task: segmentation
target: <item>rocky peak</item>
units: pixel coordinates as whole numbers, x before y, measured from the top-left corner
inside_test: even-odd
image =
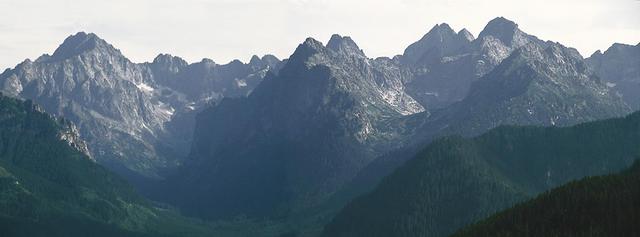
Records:
[[[613,89],[617,94],[621,95],[627,104],[631,105],[633,109],[637,110],[640,106],[640,70],[637,69],[640,64],[640,45],[630,45],[615,43],[604,52],[598,51],[585,60],[589,66],[608,87]]]
[[[63,43],[55,50],[53,54],[49,59],[52,60],[64,60],[71,57],[82,54],[86,52],[98,50],[104,52],[118,54],[120,54],[120,51],[116,49],[111,45],[96,35],[92,33],[79,32],[65,39]]]
[[[245,65],[242,61],[235,59],[230,62],[226,64],[221,65],[217,65],[217,66],[219,69],[215,71],[219,71],[223,68],[226,68],[230,74],[234,74],[238,76],[240,76],[241,72],[247,70],[250,65],[246,64]]]
[[[640,44],[636,45],[637,46],[618,43],[615,43],[608,48],[608,49],[603,52],[600,50],[598,50],[591,55],[587,60],[593,64],[597,62],[595,61],[600,61],[605,59],[605,58],[614,56],[615,57],[629,57],[633,58],[634,57],[638,58],[638,55],[640,55]],[[598,62],[601,63],[603,62]]]
[[[281,60],[277,58],[277,57],[273,55],[267,54],[268,55],[264,55],[261,60],[264,64],[268,65],[270,69],[276,69],[280,66],[281,62]]]
[[[455,33],[451,27],[446,23],[440,23],[442,24],[437,24],[426,34],[429,35],[436,35],[440,36],[449,35],[454,35]]]
[[[313,56],[319,53],[327,51],[326,50],[325,46],[320,42],[313,38],[309,37],[303,43],[299,44],[295,51],[290,57],[287,64],[296,64],[305,63]]]
[[[635,46],[626,44],[619,43],[615,43],[607,49],[604,53],[605,54],[631,53],[632,52],[635,50],[640,50],[640,44],[639,44]]]
[[[499,17],[492,20],[488,23],[480,34],[478,38],[483,38],[489,36],[499,39],[503,43],[508,46],[513,46],[513,42],[518,33],[523,33],[519,29],[516,23],[507,19],[503,17]]]
[[[464,28],[457,33],[458,37],[466,41],[470,42],[474,40],[476,38],[465,28]]]
[[[548,42],[544,45],[532,43],[527,44],[515,50],[509,58],[522,58],[529,62],[537,61],[544,65],[543,67],[536,66],[536,64],[532,64],[533,67],[546,70],[552,70],[561,68],[570,70],[556,71],[552,73],[558,74],[564,72],[571,72],[571,74],[580,73],[586,73],[586,67],[580,54],[574,49],[566,47],[558,43],[552,42]]]
[[[262,63],[262,62],[261,58],[256,55],[253,55],[250,60],[249,63],[251,65],[258,65]]]
[[[316,51],[321,51],[325,49],[324,45],[319,41],[311,37],[309,37],[305,39],[305,41],[301,44],[300,44],[296,50],[296,51],[302,47],[303,48],[307,48],[312,49]]]
[[[336,52],[341,53],[348,55],[357,55],[362,57],[366,57],[364,53],[352,39],[348,36],[344,36],[344,37],[337,34],[334,34],[330,39],[326,47]]]
[[[280,62],[280,58],[279,60],[276,56],[269,54],[265,55],[264,55],[261,60],[264,62],[265,62],[269,64],[273,64],[279,62]]]
[[[457,105],[451,108],[458,114],[451,116],[461,119],[449,125],[460,133],[468,135],[477,135],[500,124],[554,125],[563,126],[586,121],[611,117],[620,116],[630,111],[627,105],[603,83],[595,77],[582,58],[575,50],[556,43],[549,42],[542,44],[531,42],[516,49],[495,68],[472,84],[467,96]]]
[[[280,62],[280,60],[276,57],[272,55],[266,55],[261,58],[256,55],[253,55],[248,64],[251,67],[257,69],[266,69],[264,68],[271,69],[275,69]]]
[[[153,63],[156,64],[161,64],[180,65],[187,65],[188,63],[183,59],[177,56],[173,56],[170,54],[160,54],[154,58]]]
[[[410,64],[415,64],[421,61],[427,60],[434,60],[438,61],[441,57],[449,55],[470,42],[469,37],[470,34],[465,36],[465,32],[461,31],[462,35],[459,36],[448,24],[444,23],[436,25],[418,41],[410,45],[404,52],[402,62]]]
[[[170,55],[171,54],[160,54],[153,60],[152,65],[152,67],[157,70],[161,72],[170,73],[174,74],[177,73],[189,65],[186,61],[179,57]]]
[[[601,57],[603,54],[601,50],[596,50],[590,57],[590,58]]]
[[[537,44],[544,48],[547,43],[534,36],[527,34],[519,29],[517,24],[512,21],[508,20],[503,17],[498,17],[489,22],[476,40],[472,44],[479,56],[479,60],[483,63],[478,65],[478,75],[483,75],[491,70],[503,60],[509,56],[513,51],[528,44]]]

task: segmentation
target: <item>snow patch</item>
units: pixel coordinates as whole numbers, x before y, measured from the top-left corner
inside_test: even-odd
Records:
[[[612,88],[616,86],[617,84],[616,83],[606,82],[606,86],[610,88]]]
[[[161,112],[170,116],[173,116],[175,112],[175,109],[171,108],[173,107],[170,107],[166,108],[161,108],[160,111]]]
[[[15,91],[15,95],[22,93],[23,89],[23,87],[21,81],[15,76],[13,76],[9,78],[9,87],[12,88],[12,91]]]
[[[387,90],[381,91],[382,99],[394,108],[398,112],[403,115],[409,115],[417,113],[424,111],[424,108],[416,102],[411,99],[408,99],[403,96],[405,96],[403,92],[389,89],[391,90]]]
[[[246,87],[247,85],[246,81],[241,79],[235,79],[235,81],[238,87]]]
[[[164,118],[162,119],[168,120],[174,115],[175,111],[175,109],[169,105],[164,103],[160,101],[158,101],[158,116]]]
[[[192,102],[188,104],[187,103],[186,108],[193,111],[194,109],[195,111],[195,104],[196,103]]]
[[[152,93],[155,89],[147,84],[146,85],[143,81],[143,83],[137,84],[135,84],[138,89],[144,92],[148,93]]]
[[[551,117],[550,119],[550,123],[553,125],[551,126],[555,126],[556,124],[557,117]]]

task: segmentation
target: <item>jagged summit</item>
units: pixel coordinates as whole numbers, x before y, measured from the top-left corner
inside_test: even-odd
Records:
[[[605,50],[604,51],[599,49],[590,55],[590,58],[595,58],[604,56],[606,54],[612,53],[616,51],[624,51],[637,46],[635,46],[627,44],[618,43],[614,43]],[[639,47],[640,45],[640,44],[638,45]]]
[[[96,34],[92,33],[79,32],[74,35],[72,35],[65,39],[63,43],[55,50],[53,54],[49,59],[52,60],[62,60],[96,49],[100,49],[120,53],[120,51],[116,49],[111,45],[104,40],[98,37]]]
[[[211,59],[207,58],[203,58],[199,63],[206,64],[216,64],[215,61],[214,61]]]
[[[341,36],[337,34],[333,34],[326,46],[321,42],[311,37],[307,38],[304,42],[299,45],[290,57],[290,62],[307,62],[313,64],[317,63],[321,61],[329,60],[329,58],[340,55],[345,56],[355,56],[365,58],[365,54],[349,36]],[[308,62],[309,57],[317,55],[313,61]]]
[[[160,64],[170,66],[176,66],[183,67],[189,64],[183,59],[177,56],[174,56],[170,54],[160,54],[154,58],[153,63],[154,64]]]
[[[421,62],[429,62],[454,53],[455,51],[469,43],[473,38],[469,32],[463,29],[458,35],[447,23],[440,23],[442,24],[437,24],[426,34],[418,41],[412,44],[406,48],[403,54],[402,62],[412,65]]]
[[[264,55],[261,59],[264,61],[269,61],[276,60],[280,61],[280,59],[274,55],[271,54],[268,54]]]
[[[516,23],[503,17],[499,17],[492,20],[488,23],[478,37],[481,38],[488,36],[492,36],[502,41],[506,46],[512,46],[512,42],[516,34],[520,31]]]
[[[604,52],[599,50],[586,60],[590,67],[600,78],[603,81],[626,101],[635,110],[640,109],[640,92],[640,70],[637,69],[640,64],[640,45],[635,45],[616,43],[607,48]]]
[[[261,59],[263,63],[265,63],[271,67],[273,67],[280,63],[281,61],[279,58],[273,55],[269,54],[265,55],[261,58]]]
[[[474,40],[475,38],[471,32],[470,32],[465,28],[464,28],[458,32],[458,36],[470,42]]]
[[[261,58],[259,56],[255,55],[253,55],[250,60],[249,63],[250,64],[257,64],[261,63]]]
[[[506,59],[504,64],[514,67],[519,67],[528,64],[525,67],[535,71],[544,77],[538,77],[526,78],[527,80],[544,79],[552,80],[555,83],[565,83],[560,80],[567,79],[588,79],[591,75],[585,64],[581,55],[575,49],[567,47],[559,43],[550,41],[543,44],[529,43],[517,49]],[[508,71],[506,65],[501,68],[497,68],[496,71]],[[511,80],[517,76],[505,77],[506,80]],[[548,70],[550,72],[543,72]]]
[[[354,54],[362,56],[364,56],[364,53],[352,39],[348,36],[342,36],[337,34],[333,34],[328,42],[326,47],[334,51],[349,54]]]
[[[258,67],[262,68],[267,67],[265,68],[271,69],[276,68],[280,61],[278,58],[273,55],[267,54],[268,55],[264,55],[261,59],[259,56],[255,55],[252,56],[248,64],[249,65],[253,67]]]
[[[314,38],[310,37],[307,37],[303,43],[299,45],[299,47],[302,46],[307,47],[318,50],[323,49],[325,48],[322,42],[319,41]]]
[[[454,35],[456,34],[454,30],[446,23],[440,23],[442,24],[437,24],[422,38],[424,39],[428,37],[440,37],[439,39],[440,41],[445,40],[442,38],[449,36]]]
[[[604,54],[611,53],[615,51],[625,51],[630,49],[636,47],[640,46],[640,44],[633,46],[635,45],[619,43],[613,43],[604,53]]]
[[[446,23],[439,23],[441,24],[437,24],[430,30],[432,31],[436,31],[453,32],[453,29]]]
[[[230,61],[227,65],[236,66],[244,65],[245,64],[241,61],[237,59],[234,59]]]
[[[603,55],[603,54],[601,50],[597,50],[593,53],[592,53],[591,57],[590,55],[591,58],[596,57]]]
[[[325,46],[319,41],[311,37],[307,37],[304,42],[298,45],[298,46],[290,57],[289,63],[303,63],[307,61],[307,59],[317,53],[322,52],[326,50]]]
[[[168,54],[160,54],[156,56],[151,64],[152,68],[158,77],[163,77],[159,75],[171,74],[175,74],[179,72],[185,68],[189,65],[185,60],[179,57]]]

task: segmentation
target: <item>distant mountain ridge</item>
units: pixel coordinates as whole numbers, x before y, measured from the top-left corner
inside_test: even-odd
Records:
[[[523,125],[568,126],[579,123],[614,117],[624,116],[633,110],[614,92],[610,89],[588,65],[575,49],[568,48],[558,43],[541,41],[524,33],[514,33],[528,42],[513,51],[489,72],[470,82],[468,92],[465,98],[439,110],[432,110],[430,114],[423,113],[405,117],[391,123],[396,131],[403,131],[405,147],[385,154],[361,170],[354,181],[343,189],[346,193],[360,189],[367,190],[377,183],[379,179],[389,174],[407,160],[413,157],[418,150],[436,138],[451,135],[476,136],[501,125]],[[506,25],[512,32],[516,27],[515,23],[499,18],[489,23],[486,28],[495,31],[494,25]],[[504,43],[492,40],[500,37],[483,32],[477,40],[493,42],[497,45],[517,44],[524,40],[516,40],[516,43]],[[485,58],[488,63],[487,56],[464,56]],[[437,78],[425,77],[424,79],[438,80]],[[422,80],[418,77],[414,80]]]
[[[66,117],[78,125],[81,134],[88,143],[91,153],[99,162],[123,173],[138,173],[153,177],[159,175],[162,169],[176,166],[189,150],[195,113],[208,104],[219,100],[224,96],[234,97],[245,96],[259,83],[268,70],[276,70],[280,61],[272,56],[254,58],[247,65],[236,60],[226,65],[219,65],[208,59],[196,64],[188,64],[180,58],[168,55],[160,55],[151,63],[136,64],[130,61],[117,49],[93,33],[80,32],[66,39],[51,56],[45,54],[34,61],[27,60],[17,66],[0,74],[0,91],[11,96],[32,100],[41,105],[50,114]]]
[[[183,207],[191,214],[212,219],[224,219],[242,216],[257,218],[281,218],[321,206],[331,209],[343,205],[338,201],[329,205],[330,200],[348,200],[347,196],[334,199],[342,189],[349,189],[354,178],[361,175],[374,179],[382,177],[410,157],[385,156],[397,149],[427,143],[438,137],[454,134],[473,136],[502,125],[530,125],[567,126],[589,121],[626,115],[631,109],[598,78],[575,50],[556,43],[543,41],[520,30],[516,24],[504,18],[496,18],[490,22],[476,40],[465,30],[456,33],[446,24],[438,25],[419,41],[408,48],[402,57],[369,59],[351,38],[334,35],[326,45],[314,39],[304,40],[277,74],[268,75],[247,99],[226,99],[199,115],[190,158],[178,175],[169,178],[171,184],[183,193],[194,190],[198,191],[172,197],[171,202]],[[457,95],[434,104],[417,95],[430,93],[435,88],[444,94],[446,90],[456,90]],[[379,162],[378,157],[386,157],[381,162],[391,168],[369,170],[369,166]],[[441,87],[437,87],[438,80],[447,81]]]
[[[498,17],[490,21],[476,39],[465,28],[457,33],[445,23],[435,26],[421,39],[408,47],[400,58],[403,65],[411,69],[415,77],[407,86],[411,95],[417,98],[423,106],[432,109],[443,108],[465,98],[472,83],[490,71],[512,53],[516,49],[529,43],[540,44],[545,44],[536,37],[522,32],[516,23],[502,17]]]
[[[277,75],[268,75],[247,99],[225,99],[220,104],[205,111],[199,115],[190,163],[185,166],[184,175],[176,178],[177,186],[185,189],[208,189],[209,191],[191,193],[180,198],[180,202],[193,212],[201,216],[218,218],[247,213],[254,215],[270,215],[276,212],[288,212],[291,206],[309,207],[323,200],[351,176],[353,171],[378,154],[380,149],[372,144],[393,146],[395,132],[389,129],[383,121],[423,111],[422,107],[404,92],[403,77],[410,76],[388,59],[368,59],[350,38],[334,35],[326,46],[310,38],[301,43]],[[239,187],[227,180],[243,180],[244,186]]]
[[[517,49],[499,65],[472,85],[466,98],[450,107],[451,113],[446,119],[456,134],[476,135],[502,124],[527,125],[566,126],[578,123],[626,115],[633,110],[596,77],[576,50],[568,48],[558,43],[547,42],[543,44],[526,44]]]
[[[638,92],[640,89],[640,70],[637,65],[640,65],[640,44],[634,46],[616,43],[604,52],[598,51],[585,60],[588,64],[604,82],[618,94],[635,110],[640,109],[640,98]]]
[[[349,36],[332,35],[326,45],[310,37],[300,44],[290,58],[282,61],[273,56],[253,57],[247,64],[236,60],[222,66],[207,58],[191,64],[176,56],[161,53],[152,62],[132,63],[116,48],[94,34],[81,32],[69,37],[50,55],[44,55],[33,61],[28,60],[0,74],[0,91],[9,96],[32,100],[50,114],[68,119],[76,125],[91,157],[129,179],[141,176],[158,178],[159,190],[153,190],[153,198],[174,204],[187,214],[213,220],[274,220],[288,224],[306,218],[317,226],[322,225],[347,201],[367,190],[411,157],[426,144],[448,135],[474,136],[504,125],[570,126],[579,123],[627,115],[637,107],[635,98],[637,81],[636,46],[616,45],[585,60],[576,50],[554,42],[542,40],[521,30],[515,22],[499,17],[489,22],[476,39],[466,28],[456,32],[446,23],[435,25],[424,37],[407,47],[403,54],[393,57],[369,58]],[[515,202],[531,193],[506,187],[495,194]],[[491,177],[477,181],[488,185],[501,181],[499,177]],[[481,176],[492,172],[479,169],[474,175]],[[491,211],[503,206],[491,206],[479,211]]]

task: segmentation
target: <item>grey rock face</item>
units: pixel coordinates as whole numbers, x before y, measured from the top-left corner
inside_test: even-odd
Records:
[[[589,69],[585,61],[575,49],[567,48],[557,43],[548,42],[545,44],[529,43],[517,49],[507,58],[493,70],[475,82],[471,87],[469,94],[466,98],[435,117],[442,116],[434,120],[442,120],[433,124],[446,124],[443,133],[447,134],[451,133],[467,135],[477,135],[500,125],[527,125],[566,126],[589,121],[626,115],[632,110]]]
[[[401,60],[404,64],[413,65],[418,63],[425,64],[430,64],[434,60],[439,61],[442,57],[451,55],[457,53],[461,48],[466,46],[473,40],[473,36],[468,31],[462,30],[458,35],[447,23],[443,23],[434,26],[423,38],[407,47],[404,52],[403,56]]]
[[[629,104],[634,110],[640,110],[640,44],[635,46],[620,44],[614,44],[603,53],[598,51],[586,60],[588,64],[605,83],[623,98],[625,102]]]
[[[185,212],[208,218],[283,216],[323,204],[351,181],[357,173],[362,173],[382,155],[401,146],[419,144],[439,136],[451,134],[474,135],[503,124],[565,126],[585,121],[622,115],[630,111],[616,93],[632,103],[636,95],[606,83],[635,83],[634,53],[607,53],[590,57],[588,65],[576,51],[555,43],[542,41],[521,31],[516,24],[503,18],[496,18],[489,23],[476,39],[467,29],[456,32],[445,24],[437,25],[420,40],[407,48],[401,57],[370,59],[351,38],[333,35],[326,46],[311,38],[300,44],[289,60],[282,62],[273,56],[254,57],[246,64],[236,60],[222,66],[207,58],[191,65],[179,57],[162,54],[149,63],[132,63],[115,48],[93,34],[80,33],[69,38],[50,56],[45,54],[33,62],[28,60],[0,75],[0,90],[15,97],[33,99],[49,113],[67,118],[76,124],[92,155],[97,161],[117,169],[122,167],[154,177],[163,168],[184,163],[178,174],[169,179],[171,191],[167,198],[184,208]],[[395,167],[400,161],[392,157],[382,163],[384,167]],[[368,177],[381,178],[385,169],[379,169]],[[61,134],[63,138],[76,143],[76,136]],[[190,154],[185,161],[178,158]]]
[[[385,124],[386,120],[420,112],[424,109],[404,91],[403,79],[411,75],[389,59],[368,59],[350,38],[334,35],[326,47],[322,43],[310,38],[300,45],[277,75],[269,75],[247,99],[225,99],[217,106],[207,110],[199,115],[190,161],[181,177],[176,178],[177,186],[188,190],[194,188],[207,191],[190,193],[179,201],[190,213],[210,218],[223,218],[243,214],[251,216],[271,215],[275,212],[311,207],[326,199],[339,187],[351,178],[358,169],[382,152],[389,149],[391,141],[395,139],[395,131],[389,130]],[[232,180],[243,180],[239,184]]]
[[[96,160],[117,170],[128,169],[149,176],[155,176],[160,168],[173,166],[180,162],[176,159],[185,155],[189,145],[183,139],[190,137],[189,114],[206,104],[217,100],[223,96],[238,96],[245,95],[258,83],[265,68],[234,62],[228,65],[220,65],[209,63],[198,63],[190,66],[182,59],[168,55],[159,55],[153,63],[135,64],[126,58],[114,47],[95,35],[81,32],[66,39],[51,56],[43,55],[34,62],[27,60],[13,69],[6,71],[0,75],[0,90],[5,94],[20,98],[30,99],[42,106],[47,113],[67,118],[77,125],[82,136],[87,142],[92,155]],[[174,131],[181,131],[183,136],[173,136]],[[184,121],[174,122],[175,118],[185,118]],[[271,59],[271,64],[277,64],[277,59]],[[245,85],[243,80],[253,80]],[[225,71],[217,74],[210,71]],[[189,88],[201,88],[198,90],[189,90]],[[226,68],[220,70],[210,68]]]
[[[444,108],[466,97],[472,83],[490,71],[516,49],[528,43],[545,44],[535,37],[522,32],[515,23],[504,18],[500,17],[489,22],[477,39],[473,39],[470,33],[463,29],[457,34],[446,24],[437,25],[419,41],[413,44],[406,49],[401,61],[403,65],[410,68],[415,78],[407,84],[408,93],[428,109],[437,109]]]
[[[60,123],[65,126],[61,130],[59,135],[61,140],[68,142],[69,146],[81,152],[91,159],[94,160],[89,150],[87,143],[82,139],[81,140],[80,132],[76,126],[72,122],[64,120]]]
[[[353,195],[353,190],[367,190],[379,182],[381,178],[389,174],[408,159],[423,146],[438,137],[452,135],[475,136],[497,126],[507,125],[566,126],[583,122],[626,115],[631,111],[629,107],[605,81],[601,81],[587,66],[585,61],[576,50],[551,42],[542,42],[533,37],[528,37],[529,42],[513,50],[494,37],[487,35],[472,42],[485,48],[485,54],[476,52],[464,57],[479,59],[457,64],[448,71],[440,71],[449,78],[455,78],[456,69],[461,69],[465,66],[488,65],[475,62],[498,63],[488,73],[470,82],[468,91],[463,99],[439,110],[432,110],[430,114],[417,114],[399,119],[388,124],[396,131],[404,131],[400,139],[405,147],[378,158],[360,171],[353,183],[343,189],[342,195]],[[434,68],[439,68],[448,64],[444,64]],[[513,24],[503,24],[509,26]]]
[[[403,145],[412,145],[427,142],[434,137],[451,134],[474,135],[503,124],[564,126],[580,122],[622,115],[631,110],[594,75],[577,51],[555,43],[544,42],[519,30],[516,24],[503,18],[497,18],[489,23],[477,40],[465,29],[457,33],[445,24],[437,25],[425,37],[408,48],[404,55],[391,59],[387,58],[369,59],[350,38],[334,35],[326,46],[311,38],[302,43],[277,74],[267,74],[266,79],[245,99],[227,99],[199,114],[190,158],[180,175],[172,178],[173,185],[185,193],[189,190],[200,190],[171,200],[192,214],[215,219],[243,215],[257,217],[285,215],[321,204],[350,182],[358,172],[366,172],[377,157]],[[431,93],[439,95],[435,101],[420,95]],[[381,177],[383,168],[368,177]],[[394,165],[396,161],[385,160],[386,164]]]

